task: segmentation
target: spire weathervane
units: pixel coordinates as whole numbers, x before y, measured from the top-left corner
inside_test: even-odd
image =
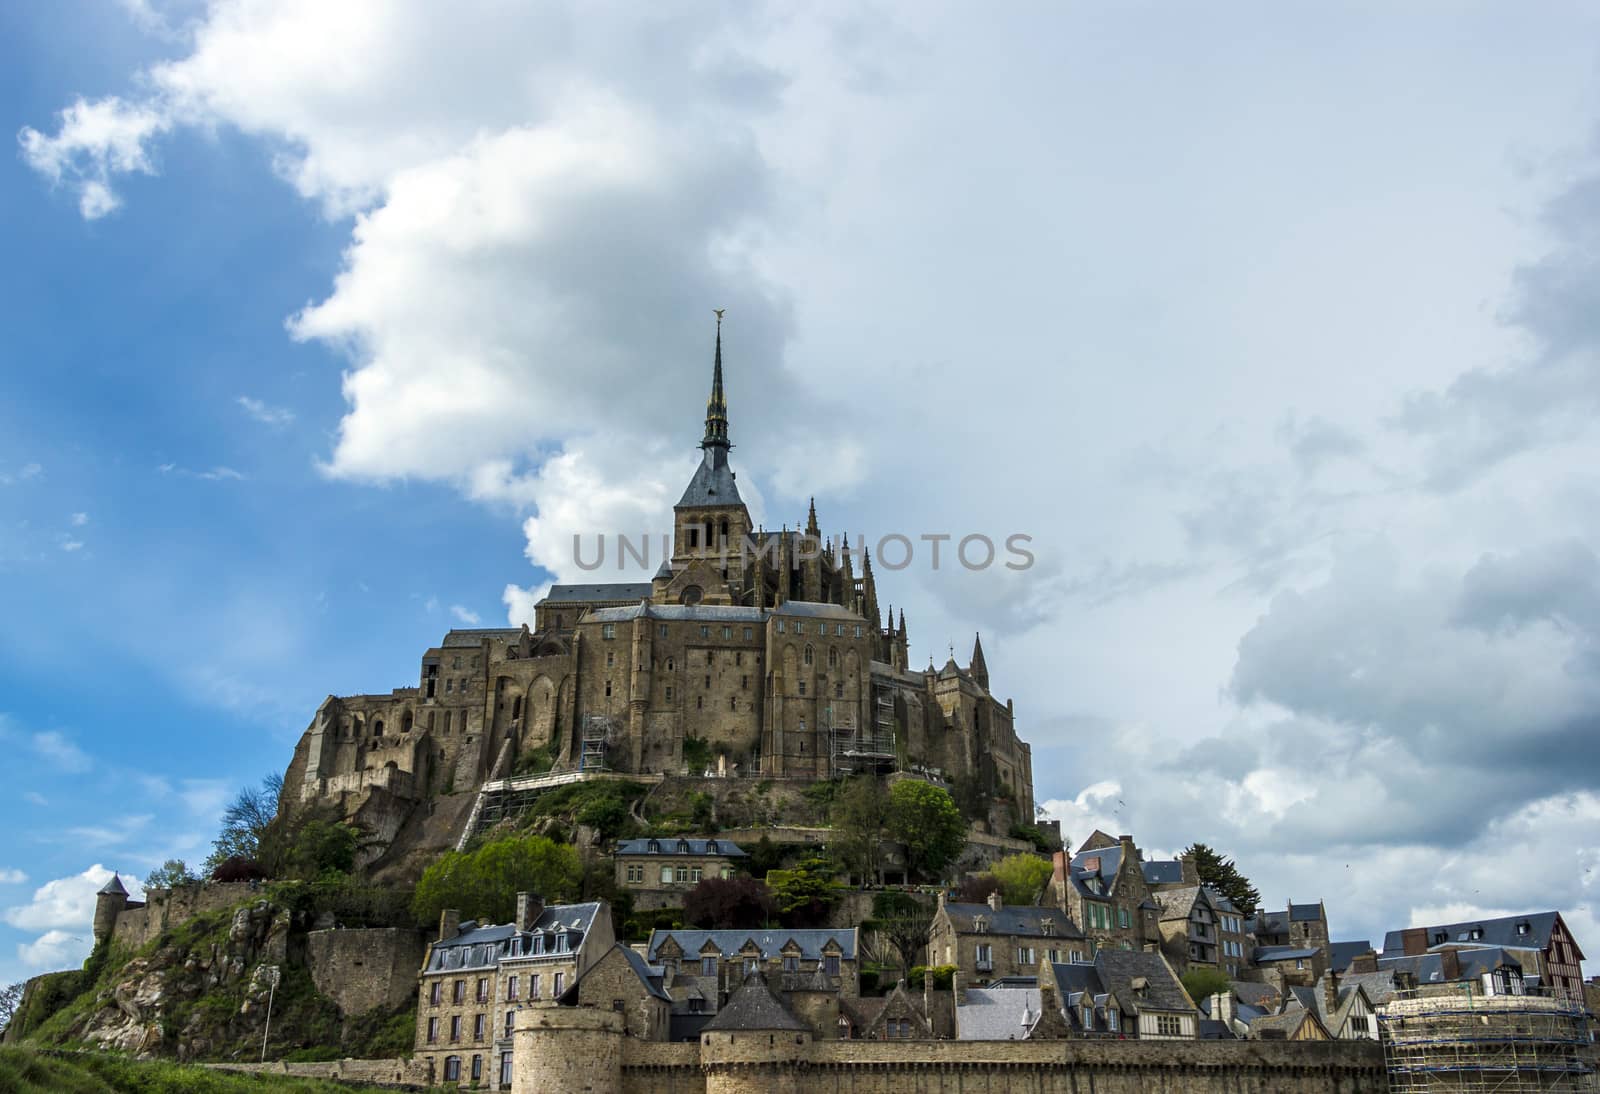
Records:
[[[713,381],[711,395],[707,403],[705,431],[701,446],[719,466],[726,463],[727,450],[730,446],[728,436],[727,408],[723,388],[721,335],[720,331],[723,315],[726,309],[713,309],[716,319],[716,332]]]

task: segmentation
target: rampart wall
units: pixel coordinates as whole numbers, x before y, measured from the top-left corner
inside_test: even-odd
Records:
[[[154,889],[147,891],[144,905],[126,909],[117,915],[112,934],[113,943],[135,950],[159,936],[163,931],[197,915],[234,906],[252,897],[259,890],[249,882],[200,883],[178,886],[168,890]]]

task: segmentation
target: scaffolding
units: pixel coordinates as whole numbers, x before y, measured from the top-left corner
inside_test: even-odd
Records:
[[[609,770],[607,759],[608,749],[616,735],[617,719],[607,714],[589,714],[584,717],[582,728],[579,770],[588,772]]]
[[[879,775],[888,774],[896,768],[896,751],[893,696],[880,690],[876,696],[872,724],[858,729],[850,725],[830,727],[829,732],[831,772],[840,775],[870,774]]]
[[[1527,1092],[1599,1090],[1585,1008],[1563,996],[1530,989],[1520,993],[1488,994],[1472,982],[1455,982],[1398,992],[1379,1007],[1378,1019],[1390,1090],[1396,1094],[1449,1091],[1473,1094],[1523,1094]]]

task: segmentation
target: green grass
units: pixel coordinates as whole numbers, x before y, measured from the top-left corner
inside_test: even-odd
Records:
[[[112,1054],[96,1053],[56,1053],[9,1047],[0,1049],[0,1089],[11,1094],[251,1094],[271,1091],[294,1092],[298,1094],[375,1094],[382,1088],[353,1086],[326,1080],[240,1074],[157,1061],[143,1062]]]

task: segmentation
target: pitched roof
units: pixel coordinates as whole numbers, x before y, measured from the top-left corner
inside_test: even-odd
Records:
[[[1321,903],[1307,904],[1295,904],[1291,902],[1288,908],[1288,917],[1291,922],[1308,922],[1319,921],[1325,917]]]
[[[1144,879],[1149,884],[1178,884],[1183,881],[1182,862],[1175,859],[1146,861],[1141,864]]]
[[[1106,989],[1115,995],[1125,1008],[1177,1011],[1193,1011],[1194,1007],[1173,970],[1159,953],[1102,949],[1095,956],[1094,965]],[[1142,990],[1135,989],[1134,981],[1141,978],[1146,982]]]
[[[669,1003],[673,1001],[662,985],[660,970],[652,968],[635,949],[622,943],[615,943],[614,948],[622,952],[625,959],[648,993]]]
[[[763,622],[768,613],[762,608],[733,605],[678,605],[634,603],[630,605],[591,609],[584,617],[586,622],[627,622],[642,616],[665,621],[698,621],[710,623]],[[650,587],[646,584],[646,598]]]
[[[1429,946],[1437,944],[1436,936],[1442,933],[1446,942],[1475,942],[1483,945],[1543,950],[1548,947],[1551,934],[1560,915],[1557,911],[1485,919],[1424,927]],[[1404,953],[1403,930],[1386,932],[1383,949],[1385,955],[1394,956]],[[1473,937],[1475,930],[1480,937]]]
[[[1354,959],[1372,950],[1370,940],[1351,940],[1353,941],[1330,942],[1330,966],[1334,971],[1343,973]]]
[[[1310,1022],[1323,1025],[1314,1011],[1296,1009],[1276,1015],[1269,1015],[1253,1019],[1248,1023],[1251,1034],[1258,1037],[1265,1031],[1281,1032],[1284,1038],[1292,1038],[1304,1023]]]
[[[564,584],[553,585],[542,603],[587,603],[612,601],[625,602],[636,602],[650,597],[652,593],[651,582],[637,583]]]
[[[492,967],[504,960],[546,951],[546,939],[564,935],[570,940],[569,952],[574,952],[588,934],[601,907],[597,901],[579,904],[546,906],[529,931],[518,931],[514,924],[488,925],[480,926],[471,920],[461,925],[467,928],[454,937],[433,943],[426,971],[436,971]],[[573,933],[580,937],[571,941]]]
[[[786,945],[792,940],[799,948],[803,960],[820,960],[824,949],[830,941],[838,944],[843,960],[855,960],[857,949],[857,928],[839,930],[821,929],[795,930],[743,930],[657,929],[652,932],[646,950],[647,957],[653,963],[657,961],[658,950],[667,938],[672,937],[685,955],[699,955],[708,941],[723,955],[737,955],[748,942],[754,942],[765,961],[781,956]]]
[[[810,1028],[789,1013],[758,973],[745,978],[743,984],[717,1013],[703,1028],[708,1031],[782,1030],[806,1031]]]
[[[690,855],[694,856],[717,855],[733,858],[748,857],[745,851],[732,841],[709,838],[658,837],[622,840],[618,842],[614,854],[619,855]]]
[[[1119,843],[1080,851],[1071,857],[1068,873],[1072,885],[1083,895],[1093,898],[1104,899],[1114,894],[1116,880],[1122,863],[1122,848]]]
[[[966,989],[966,1002],[956,1007],[957,1039],[990,1041],[1027,1039],[1042,1015],[1041,991],[1036,988],[1007,987],[986,989],[974,988]]]
[[[986,922],[985,934],[1012,935],[1031,937],[1079,939],[1084,937],[1083,933],[1064,912],[1052,907],[1003,905],[998,911],[986,904],[946,903],[944,909],[952,925],[958,933],[976,933],[975,920],[981,916]],[[1047,934],[1043,925],[1048,921],[1054,924],[1052,932]]]
[[[1234,996],[1243,1004],[1264,1009],[1275,1009],[1280,995],[1277,987],[1262,983],[1239,981],[1231,981]]]
[[[714,459],[712,451],[707,451],[678,502],[676,507],[703,506],[739,506],[743,504],[737,488],[735,474],[725,460]]]
[[[458,648],[479,647],[484,640],[515,641],[521,634],[521,629],[495,628],[475,628],[471,629],[453,629],[447,632],[441,645],[442,648]]]
[[[1460,968],[1456,980],[1475,980],[1485,974],[1509,965],[1522,971],[1522,964],[1512,951],[1502,947],[1484,947],[1462,948],[1449,946],[1455,953]],[[1446,982],[1442,947],[1424,954],[1411,956],[1381,957],[1378,962],[1380,970],[1391,974],[1401,971],[1408,972],[1421,984]]]
[[[1256,964],[1273,962],[1285,960],[1301,960],[1313,958],[1321,952],[1315,948],[1300,948],[1289,946],[1265,946],[1254,949],[1253,960]]]
[[[98,891],[98,895],[127,895],[127,890],[121,881],[119,874],[114,873],[112,878],[107,881]]]
[[[1391,969],[1381,969],[1370,973],[1346,973],[1341,976],[1341,984],[1351,987],[1358,986],[1362,988],[1368,999],[1375,1006],[1380,1005],[1392,996],[1399,988],[1395,981],[1395,972]]]

